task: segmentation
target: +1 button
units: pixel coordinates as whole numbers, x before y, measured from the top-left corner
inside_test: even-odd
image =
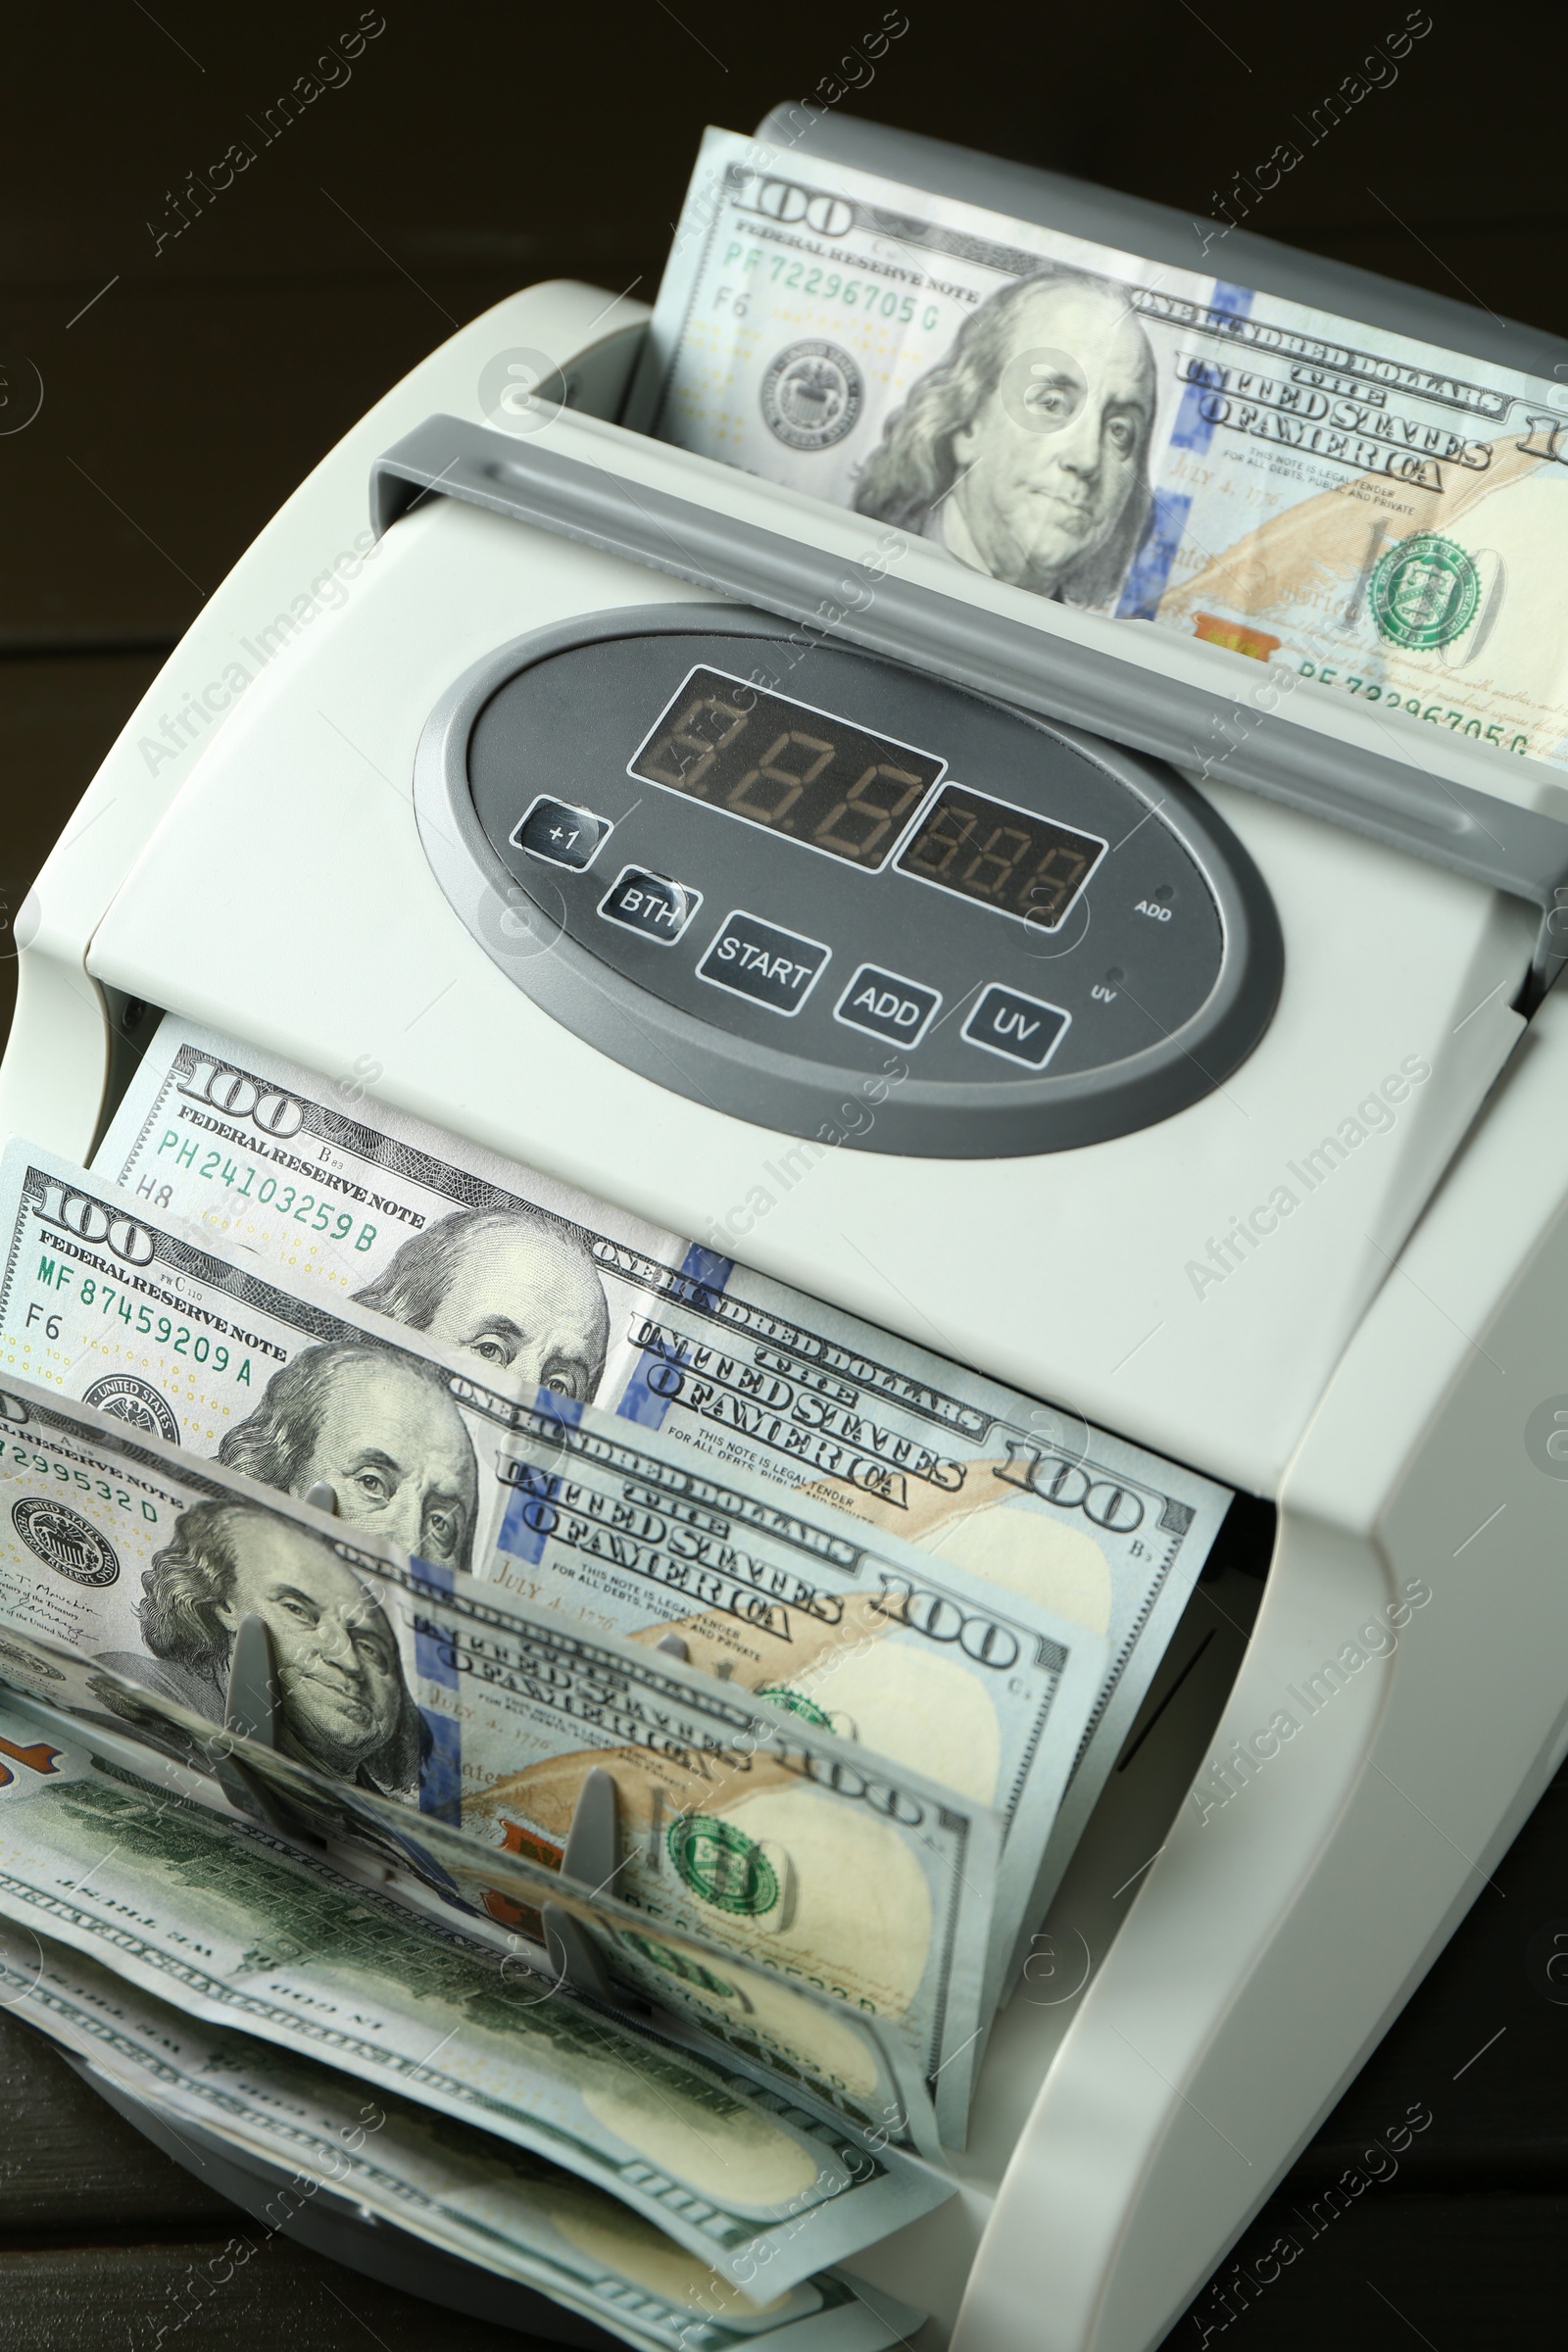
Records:
[[[830,956],[830,948],[760,920],[738,909],[727,918],[696,969],[699,978],[789,1017],[801,1008]]]
[[[602,844],[613,828],[612,821],[545,795],[536,798],[510,837],[513,844],[534,857],[572,870],[582,870],[591,865]]]
[[[919,1042],[942,1000],[939,992],[865,962],[858,968],[836,1007],[834,1017],[839,1022],[912,1048]]]
[[[1060,1008],[994,983],[983,992],[960,1031],[964,1041],[1034,1069],[1045,1067],[1072,1017]]]

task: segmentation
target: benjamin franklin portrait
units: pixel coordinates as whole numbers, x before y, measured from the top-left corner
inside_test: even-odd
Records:
[[[396,1795],[416,1791],[425,1729],[406,1683],[391,1627],[372,1593],[324,1537],[244,1497],[204,1501],[180,1514],[169,1544],[146,1570],[138,1615],[145,1650],[103,1654],[100,1663],[218,1723],[223,1720],[234,1633],[244,1615],[258,1614],[269,1627],[280,1694],[279,1740],[286,1752],[332,1776]],[[116,1714],[132,1713],[117,1701]]]
[[[592,1401],[603,1374],[609,1335],[609,1308],[587,1243],[576,1230],[543,1211],[520,1205],[457,1211],[405,1242],[379,1277],[357,1295],[358,1302],[509,1371],[529,1390],[548,1389],[582,1401]]]
[[[855,502],[859,512],[937,540],[962,561],[1000,579],[1079,607],[1110,607],[1121,587],[1151,513],[1150,449],[1155,411],[1156,375],[1152,350],[1122,290],[1105,280],[1053,265],[1013,283],[983,302],[965,321],[943,360],[918,380],[905,406],[891,416],[862,475]]]
[[[305,1349],[272,1377],[250,1416],[226,1433],[219,1449],[220,1461],[301,1500],[319,1480],[331,1485],[339,1517],[434,1563],[469,1569],[477,1501],[477,1471],[472,1445],[441,1368],[369,1342],[329,1342]]]

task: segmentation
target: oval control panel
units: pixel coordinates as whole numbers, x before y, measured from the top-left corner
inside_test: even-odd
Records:
[[[510,646],[457,684],[427,725],[416,768],[421,838],[449,898],[498,963],[539,1004],[589,1042],[661,1084],[770,1128],[915,1154],[986,1157],[1065,1148],[1131,1130],[1181,1108],[1222,1082],[1267,1027],[1284,958],[1272,902],[1250,859],[1200,797],[1158,762],[743,610],[682,606],[588,616]],[[861,1100],[871,1079],[878,1115],[857,1136],[840,1116],[847,1088]]]

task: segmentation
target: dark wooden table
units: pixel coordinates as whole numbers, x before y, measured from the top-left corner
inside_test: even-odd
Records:
[[[1303,127],[1383,35],[1361,5],[1240,14],[1152,0],[1023,16],[910,0],[905,33],[874,57],[881,8],[801,0],[786,13],[696,0],[619,12],[400,6],[353,62],[220,197],[195,209],[190,174],[203,172],[337,37],[316,8],[239,17],[170,0],[151,10],[88,5],[8,25],[0,287],[0,892],[11,913],[126,713],[203,600],[298,479],[378,393],[461,321],[531,279],[564,273],[651,292],[705,119],[746,128],[777,98],[826,92],[842,58],[855,110],[1209,214],[1224,201],[1254,229],[1549,326],[1565,326],[1559,52],[1551,24],[1446,2],[1398,64],[1369,67],[1321,137]],[[1568,1931],[1568,1788],[1558,1782],[1396,2029],[1170,2343],[1482,2352],[1560,2342],[1568,2250],[1568,2010],[1543,1972],[1546,1938]],[[264,2233],[118,2121],[44,2044],[0,2012],[0,2340],[6,2352],[139,2352],[162,2341],[187,2352],[516,2343],[515,2335],[449,2318]],[[236,2232],[256,2247],[233,2282],[202,2300],[192,2282]],[[1228,193],[1284,140],[1302,158],[1264,199]],[[1433,2119],[1397,2162],[1370,2153],[1411,2107]],[[8,1015],[11,965],[0,955],[0,1025]]]
[[[149,2352],[162,2341],[186,2352],[324,2352],[356,2343],[408,2352],[439,2342],[445,2352],[498,2352],[522,2340],[512,2331],[454,2317],[315,2255],[267,2230],[154,2148],[98,2098],[42,2037],[0,2012],[0,2112],[4,2118],[0,2175],[0,2329],[15,2352]]]

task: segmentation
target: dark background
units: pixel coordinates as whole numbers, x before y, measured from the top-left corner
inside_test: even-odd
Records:
[[[12,14],[0,113],[0,893],[11,909],[167,650],[284,496],[371,401],[458,325],[524,283],[564,273],[652,297],[704,122],[749,129],[773,101],[808,96],[883,19],[881,0],[760,7],[722,0],[570,8],[388,5],[347,86],[326,92],[176,239],[153,246],[188,171],[203,172],[318,56],[360,18],[353,4],[219,13],[184,0]],[[1238,2252],[1248,2265],[1286,2228],[1305,2250],[1276,2282],[1200,2301],[1171,2341],[1264,2352],[1427,2346],[1438,2352],[1560,2340],[1568,2257],[1568,2014],[1544,1972],[1552,1933],[1568,1934],[1568,1787],[1559,1782],[1401,2021]],[[1171,0],[1023,11],[907,0],[906,24],[847,109],[1207,214],[1309,114],[1408,13],[1402,4],[1248,10]],[[1245,220],[1259,232],[1568,333],[1561,11],[1431,0],[1431,31]],[[0,2309],[9,2352],[76,2352],[154,2341],[182,2277],[236,2226],[231,2211],[145,2147],[17,2025],[0,2016]],[[178,2329],[180,2349],[495,2344],[520,2339],[455,2321],[274,2242]],[[1398,2169],[1313,2239],[1297,2215],[1412,2105],[1434,2117]],[[0,959],[0,1024],[8,1014],[11,965]]]

